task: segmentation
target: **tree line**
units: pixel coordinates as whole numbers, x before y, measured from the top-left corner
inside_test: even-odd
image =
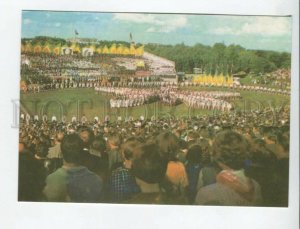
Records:
[[[271,72],[277,69],[283,68],[287,69],[290,68],[291,62],[291,57],[290,53],[282,52],[259,50],[248,50],[239,45],[232,44],[228,46],[222,43],[217,43],[212,46],[208,46],[201,44],[197,44],[193,46],[188,46],[183,43],[182,44],[172,45],[150,44],[145,45],[145,50],[156,55],[166,58],[175,62],[176,64],[176,69],[178,72],[193,73],[193,68],[200,68],[207,74],[211,74],[215,75],[221,74],[228,75],[242,72],[246,73],[261,74]]]

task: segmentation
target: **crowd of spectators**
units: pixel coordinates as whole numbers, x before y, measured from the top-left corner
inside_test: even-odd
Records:
[[[243,113],[224,113],[216,115],[187,118],[169,118],[126,120],[119,119],[111,123],[108,118],[101,122],[100,119],[79,121],[38,120],[20,121],[19,144],[19,201],[34,201],[112,203],[183,204],[208,205],[243,206],[288,206],[289,156],[289,109],[282,109],[276,116],[270,124],[270,111],[266,110]]]

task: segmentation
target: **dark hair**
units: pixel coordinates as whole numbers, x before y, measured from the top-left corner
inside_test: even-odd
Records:
[[[289,150],[289,136],[287,136],[283,134],[278,134],[277,139],[277,143],[283,147],[284,151],[286,151],[288,154]]]
[[[190,131],[187,136],[189,137],[187,138],[190,138],[192,140],[197,140],[199,137],[200,139],[200,137],[199,133],[198,133],[194,131]]]
[[[102,136],[98,136],[94,138],[91,145],[91,149],[96,150],[98,152],[103,153],[106,149],[106,142]]]
[[[81,156],[83,149],[83,142],[80,137],[76,134],[72,134],[64,137],[61,144],[61,149],[64,160],[69,163],[79,164],[80,162]]]
[[[152,144],[150,145],[144,145],[140,147],[137,148],[135,158],[134,156],[132,167],[132,171],[135,176],[140,179],[146,182],[147,183],[160,183],[164,178],[166,173],[167,167],[167,161],[162,158],[159,152],[159,148],[156,145]]]
[[[170,132],[164,132],[157,136],[156,141],[157,144],[159,148],[161,154],[165,159],[169,161],[176,160],[177,153],[179,150],[179,141],[178,137],[174,134]]]
[[[186,158],[187,159],[189,164],[197,164],[202,162],[202,149],[200,145],[196,144],[192,145],[189,149],[187,153]]]
[[[88,128],[83,128],[79,131],[80,135],[79,135],[82,140],[84,144],[84,148],[85,147],[89,148],[93,140],[94,136],[93,137],[93,132]],[[83,133],[85,133],[88,135],[84,135],[82,136]],[[86,137],[88,138],[85,138]]]
[[[240,134],[234,131],[228,130],[224,131],[222,131],[218,133],[214,140],[213,147],[213,156],[214,160],[221,162],[228,166],[232,169],[237,170],[241,169],[244,167],[244,163],[247,158],[250,151],[248,141]]]
[[[48,153],[48,149],[49,149],[47,145],[48,144],[42,143],[40,143],[40,144],[36,146],[36,154],[38,157],[42,157],[43,158],[47,157]]]
[[[108,141],[114,145],[116,146],[120,146],[120,145],[122,141],[122,140],[119,134],[115,132],[111,132],[108,136]]]

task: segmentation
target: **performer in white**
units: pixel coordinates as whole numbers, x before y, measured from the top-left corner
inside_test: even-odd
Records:
[[[54,114],[51,119],[52,122],[56,122],[57,120],[56,116]]]
[[[76,122],[77,119],[75,115],[74,114],[71,120],[73,123]]]
[[[81,119],[81,123],[84,124],[87,122],[87,117],[85,115],[84,113]]]
[[[34,121],[38,121],[39,120],[39,116],[37,115],[38,114],[34,115]]]
[[[42,117],[43,122],[47,122],[47,115],[45,113]]]
[[[26,123],[28,126],[30,122],[30,118],[31,118],[29,114],[27,112],[26,117]]]

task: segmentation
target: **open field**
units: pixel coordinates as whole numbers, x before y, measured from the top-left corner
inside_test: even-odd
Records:
[[[59,120],[63,113],[70,120],[72,116],[81,117],[84,113],[89,120],[96,116],[102,119],[108,114],[113,120],[118,116],[122,116],[123,118],[131,116],[135,118],[142,115],[148,118],[154,115],[157,117],[174,115],[174,116],[179,117],[193,115],[212,114],[217,111],[194,109],[190,108],[184,104],[181,104],[177,106],[168,106],[158,102],[137,107],[129,108],[118,108],[111,109],[109,105],[109,100],[110,96],[106,94],[97,94],[94,89],[86,88],[79,89],[75,89],[51,91],[46,91],[38,93],[21,94],[21,105],[33,115],[36,114],[47,114],[49,119],[54,114]],[[267,107],[269,106],[278,107],[282,106],[283,104],[288,105],[290,100],[289,96],[253,92],[249,91],[240,91],[242,98],[233,101],[236,110],[247,111],[251,109],[255,109]],[[182,88],[184,90],[216,90],[223,91],[229,89],[223,88],[214,88],[192,87]]]

